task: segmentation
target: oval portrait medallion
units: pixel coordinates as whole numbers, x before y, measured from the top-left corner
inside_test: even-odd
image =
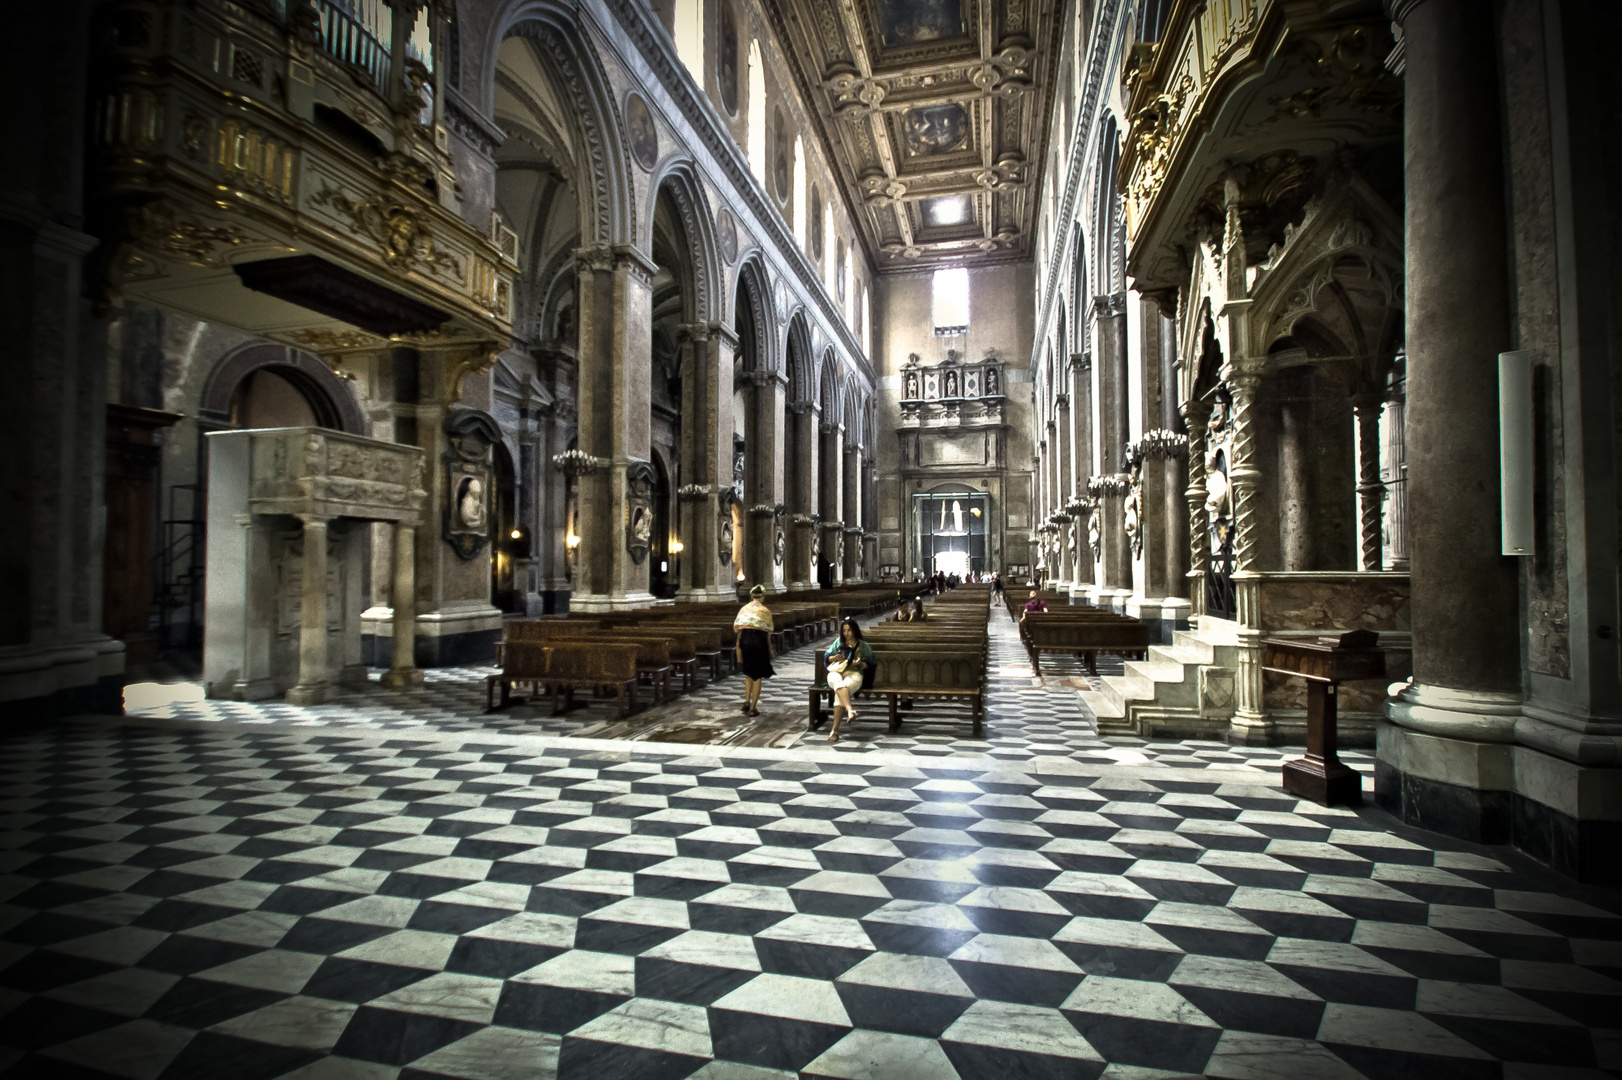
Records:
[[[626,120],[629,143],[633,155],[641,167],[651,171],[657,163],[659,150],[658,130],[647,103],[641,95],[633,92],[628,96],[626,104]]]

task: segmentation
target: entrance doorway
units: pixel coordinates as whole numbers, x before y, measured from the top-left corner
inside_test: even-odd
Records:
[[[987,571],[987,534],[990,517],[990,502],[988,494],[959,486],[943,485],[932,491],[913,495],[912,512],[913,535],[916,539],[912,567],[914,574],[919,576],[942,572],[967,578],[969,574]]]

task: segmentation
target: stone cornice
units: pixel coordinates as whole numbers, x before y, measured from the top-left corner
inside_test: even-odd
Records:
[[[675,53],[674,45],[650,6],[637,0],[605,0],[607,7],[636,46],[642,58],[710,154],[737,194],[775,245],[777,253],[799,279],[802,293],[820,310],[842,344],[852,365],[866,378],[869,388],[876,388],[875,370],[845,319],[837,301],[824,286],[814,266],[782,218],[781,213],[754,174],[718,112]]]

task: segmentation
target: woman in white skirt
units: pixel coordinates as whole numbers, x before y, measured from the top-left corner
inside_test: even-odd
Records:
[[[830,645],[825,655],[827,685],[835,694],[832,726],[828,740],[832,744],[838,741],[838,732],[841,720],[847,716],[852,722],[858,717],[852,703],[851,693],[870,683],[875,664],[871,647],[863,641],[861,629],[854,618],[847,618],[841,626],[839,637]]]

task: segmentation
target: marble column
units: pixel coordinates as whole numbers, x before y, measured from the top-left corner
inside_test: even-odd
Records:
[[[1399,354],[1388,382],[1381,425],[1383,444],[1381,455],[1381,479],[1386,493],[1383,527],[1385,570],[1407,571],[1409,567],[1407,512],[1407,467],[1405,423],[1406,367],[1405,358]]]
[[[415,552],[416,524],[399,521],[392,526],[393,544],[392,588],[393,656],[391,667],[381,676],[381,685],[387,688],[399,688],[423,684],[425,674],[415,665]]]
[[[580,475],[577,568],[580,592],[571,597],[571,610],[610,611],[650,605],[654,599],[648,590],[649,564],[632,560],[624,532],[628,466],[650,457],[651,282],[657,268],[645,254],[628,245],[593,245],[578,250],[576,259],[579,306],[579,449],[601,463]]]
[[[1508,836],[1513,768],[1510,747],[1520,710],[1522,671],[1517,560],[1500,554],[1497,354],[1511,346],[1500,94],[1493,8],[1471,0],[1398,0],[1392,10],[1402,27],[1405,56],[1405,309],[1408,368],[1406,413],[1413,681],[1387,709],[1390,722],[1380,729],[1377,799],[1409,822],[1486,843]]]
[[[573,586],[569,567],[570,555],[566,545],[569,526],[568,476],[552,464],[565,451],[577,421],[576,407],[573,401],[555,400],[544,421],[543,459],[539,484],[539,524],[532,547],[540,563],[543,612],[554,613],[565,610]]]
[[[1378,572],[1383,569],[1382,532],[1385,488],[1381,478],[1381,459],[1382,451],[1380,425],[1384,402],[1381,394],[1364,394],[1354,398],[1353,404],[1357,425],[1357,447],[1359,471],[1357,492],[1359,500],[1359,569]]]
[[[317,515],[300,514],[303,530],[302,549],[298,683],[287,691],[286,699],[290,704],[304,705],[319,704],[333,699],[338,692],[331,676],[328,652],[328,519]]]

